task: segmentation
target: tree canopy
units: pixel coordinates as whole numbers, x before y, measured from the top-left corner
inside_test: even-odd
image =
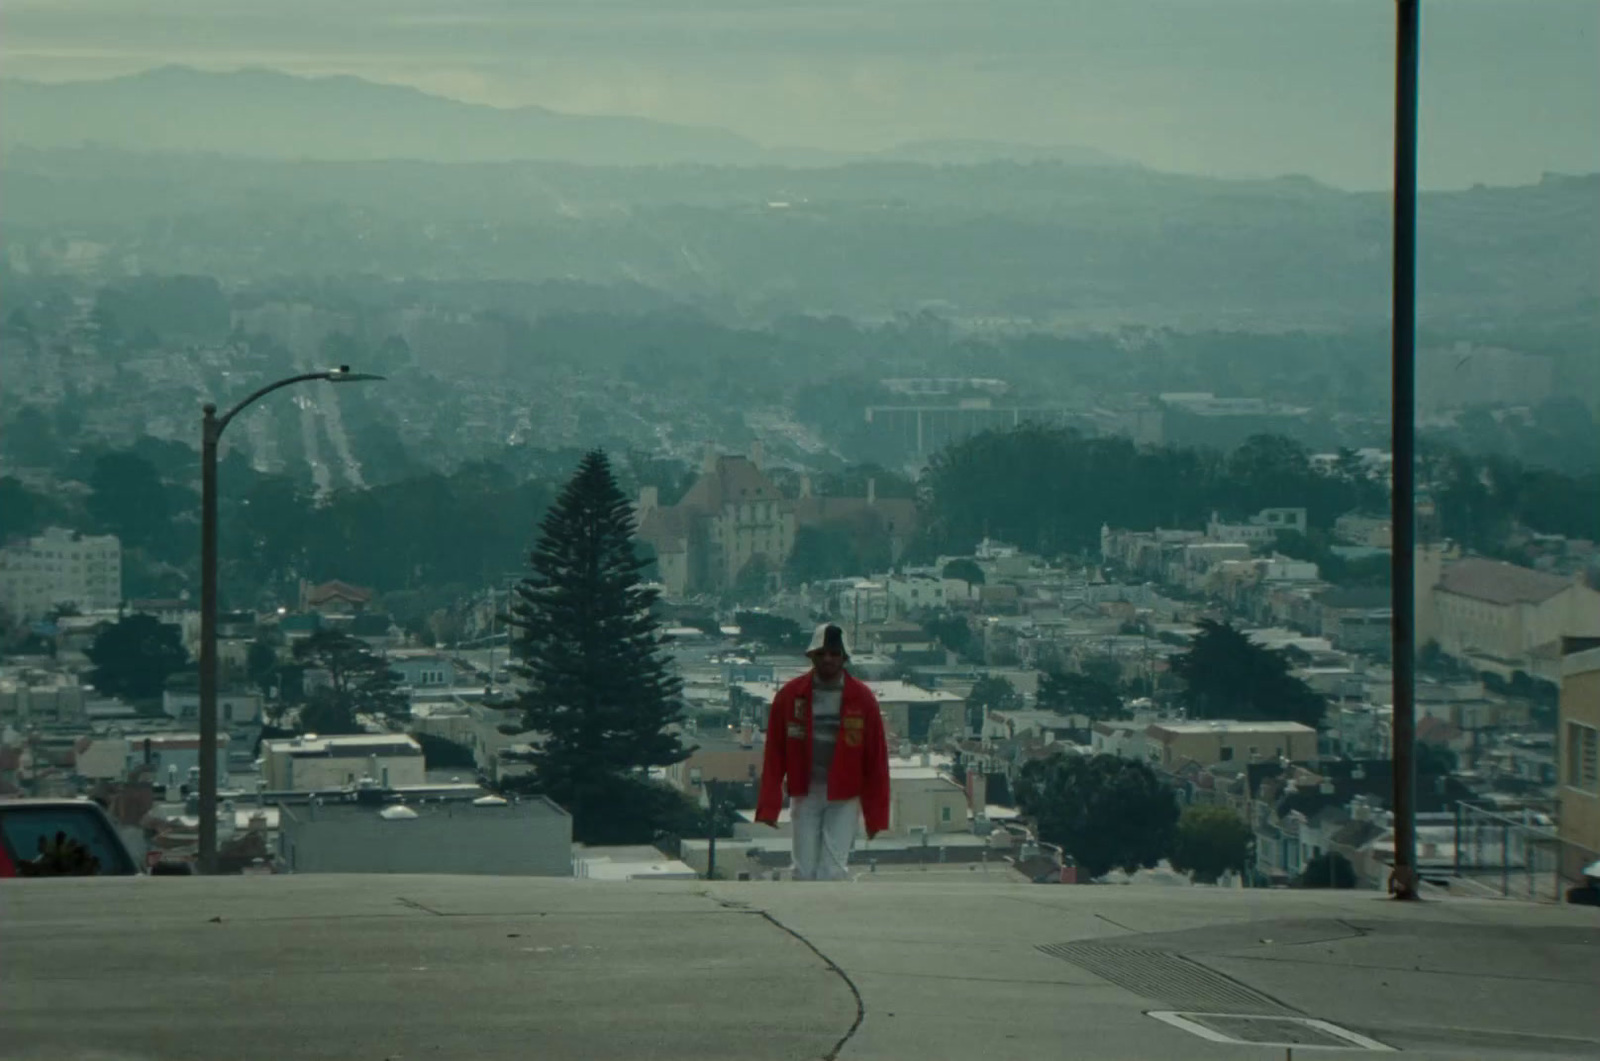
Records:
[[[1000,538],[1045,555],[1097,549],[1101,525],[1136,528],[1201,526],[1214,511],[1238,516],[1289,503],[1305,506],[1312,526],[1327,527],[1341,513],[1360,508],[1381,508],[1386,502],[1382,484],[1324,474],[1313,467],[1305,446],[1277,435],[1254,436],[1227,456],[1214,450],[1176,447],[1141,447],[1122,437],[1086,438],[1069,429],[1027,425],[1014,430],[976,435],[935,454],[925,473],[929,532],[946,552],[967,551],[984,536]]]
[[[757,642],[774,651],[803,650],[809,642],[810,632],[795,621],[784,617],[764,612],[750,611],[740,611],[735,614],[734,623],[739,626],[742,639]]]
[[[1192,718],[1299,722],[1317,728],[1323,724],[1327,701],[1290,672],[1290,662],[1284,654],[1256,644],[1229,623],[1203,619],[1188,651],[1173,658],[1171,671],[1185,682],[1182,699]]]
[[[1121,696],[1116,686],[1099,677],[1087,673],[1051,671],[1044,674],[1040,683],[1037,702],[1041,708],[1063,714],[1079,714],[1087,716],[1094,722],[1125,717],[1127,712]]]
[[[163,623],[153,616],[140,613],[127,616],[101,630],[85,653],[93,666],[88,676],[90,683],[103,694],[134,699],[147,699],[161,696],[168,678],[189,665],[189,655],[183,644],[181,630],[175,625]]]
[[[977,585],[983,585],[986,581],[986,577],[981,567],[972,558],[957,558],[946,563],[942,571],[942,577],[946,579],[961,580]]]
[[[1173,868],[1192,874],[1199,883],[1215,883],[1221,874],[1230,870],[1243,871],[1246,867],[1252,833],[1248,825],[1229,807],[1209,804],[1195,804],[1184,808],[1179,820],[1171,858]]]
[[[1022,768],[1015,788],[1019,809],[1037,820],[1040,839],[1061,845],[1089,878],[1096,878],[1117,867],[1129,872],[1154,865],[1171,850],[1179,810],[1174,796],[1147,764],[1110,755],[1064,756],[1030,761]]]
[[[1022,698],[1010,681],[1004,677],[985,675],[976,682],[968,695],[967,704],[969,727],[975,731],[980,729],[988,712],[1014,710],[1022,706]]]
[[[354,733],[362,730],[358,716],[365,715],[396,722],[409,714],[409,700],[400,689],[400,676],[363,641],[341,631],[322,628],[296,644],[293,650],[295,660],[306,667],[320,669],[328,675],[328,685],[314,690],[300,715],[301,729],[306,732],[329,733]]]

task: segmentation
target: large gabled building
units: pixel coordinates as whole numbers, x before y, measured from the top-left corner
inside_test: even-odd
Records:
[[[750,563],[759,561],[775,580],[794,548],[797,531],[808,526],[842,525],[857,533],[881,529],[890,539],[892,555],[897,558],[916,530],[916,503],[908,499],[878,500],[872,481],[864,498],[814,497],[807,479],[802,479],[798,497],[788,498],[762,470],[759,450],[749,456],[708,454],[697,481],[676,505],[662,507],[656,487],[643,488],[635,510],[639,537],[655,550],[659,579],[671,596],[719,591],[733,585]]]
[[[1496,672],[1508,678],[1519,670],[1552,681],[1560,680],[1558,647],[1563,637],[1600,636],[1600,593],[1573,579],[1481,557],[1470,557],[1445,565],[1432,591],[1432,631],[1423,631],[1419,622],[1419,645],[1430,635],[1445,653],[1470,663],[1475,670]]]

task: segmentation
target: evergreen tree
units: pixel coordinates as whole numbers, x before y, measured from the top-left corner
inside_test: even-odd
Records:
[[[1038,707],[1061,714],[1082,714],[1095,721],[1123,718],[1127,713],[1121,697],[1115,685],[1086,673],[1051,671],[1044,674],[1040,682],[1037,697]]]
[[[358,715],[378,716],[395,722],[409,715],[409,699],[400,689],[400,676],[363,641],[341,631],[322,629],[295,645],[293,652],[294,660],[327,673],[329,685],[314,692],[300,717],[302,731],[321,733],[361,733]]]
[[[603,451],[590,451],[540,525],[541,537],[530,556],[531,575],[518,584],[510,622],[518,631],[513,645],[529,687],[521,699],[527,727],[544,734],[534,760],[541,790],[573,813],[575,838],[632,836],[649,841],[653,830],[642,774],[649,767],[673,764],[689,754],[668,727],[682,718],[681,683],[671,672],[662,648],[665,642],[652,611],[658,593],[640,583],[641,561],[632,542],[635,527],[630,505],[619,488]],[[639,799],[619,798],[619,792],[637,787]],[[617,821],[632,814],[643,819]]]
[[[981,732],[986,714],[991,711],[1009,711],[1022,707],[1022,699],[1010,681],[1003,677],[986,675],[977,681],[968,695],[967,705],[968,725],[971,732]]]
[[[1328,701],[1291,673],[1288,656],[1255,643],[1230,624],[1202,619],[1188,651],[1172,660],[1172,672],[1185,681],[1184,703],[1193,718],[1292,721],[1316,727],[1322,726]]]

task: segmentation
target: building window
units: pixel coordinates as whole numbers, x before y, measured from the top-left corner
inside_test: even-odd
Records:
[[[1234,757],[1234,748],[1231,746],[1223,746],[1220,751],[1220,761],[1231,761]]]
[[[1590,792],[1600,791],[1600,729],[1569,720],[1566,735],[1566,775],[1565,782],[1568,786]]]
[[[941,808],[941,821],[944,823],[949,823],[952,819],[952,814],[950,806],[946,805]]]

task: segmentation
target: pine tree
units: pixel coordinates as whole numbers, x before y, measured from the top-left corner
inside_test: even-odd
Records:
[[[642,811],[647,799],[632,801],[620,795],[641,783],[644,769],[678,762],[689,753],[666,727],[682,718],[681,686],[661,649],[665,640],[651,611],[658,594],[640,583],[643,561],[635,549],[632,509],[617,485],[603,451],[590,451],[541,524],[541,537],[530,557],[531,575],[518,584],[509,622],[519,630],[513,646],[529,686],[522,698],[526,726],[544,735],[534,759],[540,790],[573,813],[575,835],[582,838],[628,834],[635,828],[609,819]],[[636,824],[648,840],[647,822]]]

